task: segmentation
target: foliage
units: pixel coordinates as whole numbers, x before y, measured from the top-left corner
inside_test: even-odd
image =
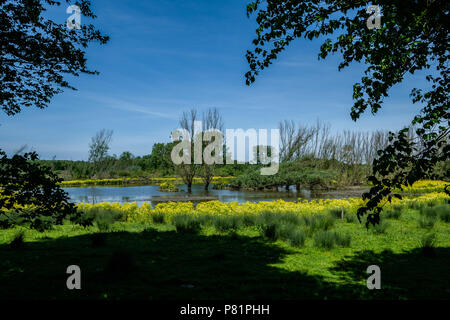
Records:
[[[111,130],[102,129],[101,131],[97,132],[95,136],[93,137],[89,146],[89,161],[93,163],[94,167],[93,172],[95,173],[99,170],[98,166],[101,165],[104,160],[107,156],[108,150],[110,149],[110,145],[112,138],[113,131]],[[128,159],[124,160],[128,162]]]
[[[201,227],[199,221],[196,220],[193,216],[185,214],[181,215],[178,215],[173,218],[172,223],[173,223],[175,227],[177,232],[186,234],[187,233],[193,234],[198,233]]]
[[[422,254],[423,252],[424,256],[431,257],[435,255],[435,251],[434,250],[436,245],[437,239],[437,237],[435,233],[431,233],[423,236],[420,241],[420,245],[422,249]]]
[[[366,1],[334,0],[327,1],[255,0],[247,6],[247,15],[255,13],[258,26],[253,42],[255,49],[246,52],[250,70],[246,74],[246,82],[249,86],[262,69],[267,68],[289,44],[297,38],[304,37],[310,39],[333,35],[335,38],[325,38],[318,57],[324,60],[330,53],[341,52],[343,60],[339,63],[339,71],[354,62],[363,62],[368,66],[360,82],[353,85],[353,97],[355,101],[350,115],[355,122],[368,108],[375,114],[381,107],[384,99],[392,87],[402,82],[406,73],[413,74],[418,71],[427,71],[426,80],[431,83],[431,89],[425,92],[421,89],[414,88],[411,93],[413,103],[421,103],[423,107],[420,114],[415,117],[412,124],[417,126],[415,130],[416,138],[412,139],[408,136],[409,128],[402,129],[397,133],[390,133],[388,146],[378,152],[378,156],[373,163],[373,172],[369,179],[374,186],[363,197],[368,200],[358,211],[358,219],[367,214],[366,225],[379,223],[381,210],[385,203],[385,197],[389,201],[398,194],[391,195],[393,189],[402,189],[402,185],[410,185],[421,179],[431,177],[435,166],[449,159],[450,149],[448,142],[449,124],[448,109],[449,103],[448,56],[449,31],[447,25],[450,2],[442,0],[410,2],[406,7],[403,1],[395,0]],[[368,4],[379,5],[382,9],[382,26],[377,30],[369,30],[366,25],[368,18],[366,11]]]
[[[367,231],[361,224],[348,224],[337,220],[329,232],[338,234],[345,241],[340,245],[335,243],[331,250],[318,249],[314,242],[314,236],[306,233],[300,221],[296,232],[303,232],[305,240],[302,246],[294,246],[292,242],[295,233],[285,240],[270,241],[261,236],[259,229],[253,223],[241,225],[234,233],[223,233],[212,227],[203,217],[214,215],[213,211],[203,215],[188,211],[202,225],[199,234],[179,234],[172,224],[156,224],[149,220],[142,220],[135,222],[115,222],[115,229],[122,232],[111,232],[100,234],[107,236],[107,245],[100,248],[91,246],[93,235],[98,233],[97,226],[83,227],[71,224],[56,226],[43,234],[29,229],[26,235],[26,250],[9,250],[9,242],[21,228],[0,230],[0,267],[2,271],[2,288],[0,298],[9,299],[66,299],[74,296],[61,284],[61,265],[67,266],[66,262],[82,259],[85,270],[92,270],[89,276],[89,290],[81,290],[79,298],[109,300],[138,299],[195,299],[199,300],[236,298],[249,299],[257,297],[264,299],[382,299],[387,300],[442,299],[448,297],[448,264],[450,260],[450,224],[438,220],[432,232],[436,234],[433,259],[423,259],[421,240],[427,233],[417,226],[416,220],[420,213],[420,207],[437,208],[448,204],[449,197],[442,193],[439,197],[428,194],[416,199],[407,198],[394,204],[406,208],[399,220],[392,220],[389,233],[377,235]],[[382,279],[382,290],[367,290],[365,269],[376,261],[386,270]],[[293,220],[286,212],[272,212],[280,219],[281,225]],[[126,265],[108,268],[113,255],[118,249],[127,253],[117,255],[114,265]],[[243,214],[238,216],[256,222],[258,214]],[[124,205],[128,211],[136,210],[137,206]],[[412,281],[419,273],[425,281]],[[179,288],[184,284],[193,284],[195,288]],[[105,269],[111,271],[116,270],[113,275],[101,273]],[[350,246],[343,245],[350,235]],[[153,212],[147,211],[145,216],[150,216]],[[236,284],[236,275],[241,278]],[[158,283],[154,287],[147,283]],[[211,290],[198,290],[207,287]],[[48,277],[50,273],[58,276]]]
[[[177,186],[173,183],[169,182],[164,182],[159,185],[159,190],[165,192],[178,192],[179,190]]]
[[[5,216],[9,219],[14,217],[8,213],[14,211],[16,215],[20,218],[21,222],[28,224],[30,228],[42,230],[48,228],[52,225],[57,224],[62,224],[64,219],[69,218],[76,218],[77,212],[74,205],[69,202],[68,194],[61,189],[57,184],[61,181],[48,167],[40,165],[34,161],[38,158],[36,153],[27,153],[22,156],[17,154],[10,158],[4,152],[0,150],[0,216]],[[12,221],[13,225],[19,221]]]
[[[103,35],[92,25],[82,25],[80,30],[70,30],[64,22],[59,24],[46,18],[46,12],[49,7],[58,6],[62,3],[51,0],[13,0],[0,1],[0,106],[7,115],[14,115],[20,112],[23,107],[35,106],[39,108],[45,108],[53,96],[61,92],[63,88],[74,89],[64,77],[68,75],[77,76],[81,73],[90,74],[97,74],[97,71],[92,71],[87,68],[85,48],[92,42],[104,44],[108,41],[108,37]],[[79,0],[78,4],[83,16],[90,18],[96,17],[91,10],[90,0]]]
[[[347,247],[349,247],[351,242],[351,236],[347,234],[343,235],[340,234],[336,232],[328,231],[320,231],[315,234],[314,239],[314,245],[319,248],[323,248],[328,250],[332,249],[336,246]]]

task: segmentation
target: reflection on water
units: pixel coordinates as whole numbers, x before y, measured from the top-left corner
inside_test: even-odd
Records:
[[[244,202],[249,201],[253,202],[266,201],[271,201],[281,199],[288,201],[296,201],[300,198],[305,199],[336,198],[344,198],[350,196],[360,195],[360,192],[352,194],[349,192],[342,191],[338,193],[316,193],[306,190],[300,190],[298,193],[295,188],[290,189],[289,192],[280,189],[280,192],[272,191],[242,191],[220,190],[213,190],[205,191],[203,185],[193,185],[191,195],[187,194],[186,190],[186,186],[179,186],[179,188],[185,192],[162,192],[158,191],[159,186],[153,185],[147,186],[108,187],[103,186],[76,188],[64,188],[65,191],[69,193],[71,200],[75,202],[93,203],[106,202],[117,202],[121,203],[130,202],[137,202],[139,205],[145,202],[155,202],[166,197],[173,198],[184,198],[188,196],[193,198],[196,203],[201,197],[208,197],[208,200],[216,199],[223,202]]]

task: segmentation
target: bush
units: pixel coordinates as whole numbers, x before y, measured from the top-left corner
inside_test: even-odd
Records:
[[[255,225],[257,220],[255,216],[255,215],[250,214],[246,214],[242,216],[242,224],[247,227],[253,226]]]
[[[320,231],[315,234],[314,239],[314,245],[319,248],[322,248],[330,250],[336,246],[347,247],[349,247],[351,243],[351,236],[347,234],[348,235],[343,235],[336,233],[338,232],[324,231]]]
[[[384,213],[384,217],[388,219],[399,219],[402,214],[402,209],[400,208],[392,207],[394,208],[387,209]]]
[[[284,214],[269,212],[264,212],[257,217],[255,222],[259,227],[263,236],[273,241],[280,239],[284,240],[288,239],[295,228],[300,222],[300,218],[294,214]]]
[[[333,232],[325,231],[320,231],[314,235],[314,245],[319,248],[332,249],[335,245],[335,239],[334,234]]]
[[[436,206],[435,209],[438,214],[440,220],[444,222],[449,223],[450,221],[450,206],[447,204],[441,204],[443,205]]]
[[[62,180],[48,167],[39,163],[37,154],[33,152],[22,155],[17,154],[9,158],[4,151],[0,150],[0,182],[1,186],[0,207],[0,215],[4,215],[4,211],[14,210],[19,214],[22,219],[22,223],[26,223],[28,227],[39,231],[43,231],[56,224],[60,226],[67,217],[77,215],[77,211],[74,204],[70,203],[68,194],[58,185]],[[7,223],[14,224],[14,220]],[[4,218],[1,224],[5,224]],[[34,209],[27,209],[31,206]]]
[[[419,218],[418,223],[419,227],[427,229],[429,229],[433,228],[437,220],[437,217],[435,216],[427,216]]]
[[[222,217],[218,216],[220,217],[214,217],[212,221],[214,226],[217,230],[221,232],[225,232],[231,230],[237,230],[242,224],[240,217],[233,216],[227,217]]]
[[[336,207],[336,208],[329,209],[328,212],[331,216],[337,219],[342,219],[342,213],[344,213],[344,218],[346,214],[347,213],[345,208],[340,208]]]
[[[25,234],[23,230],[18,232],[14,235],[14,236],[12,240],[9,244],[10,247],[14,249],[20,248],[24,246],[24,242]]]
[[[275,238],[278,239],[284,240],[288,240],[291,236],[296,230],[296,226],[292,224],[288,223],[281,223],[277,225],[276,224],[275,234]]]
[[[161,212],[151,213],[151,218],[153,222],[153,223],[158,224],[163,224],[165,221],[165,217],[164,213]]]
[[[356,214],[352,213],[350,214],[348,214],[344,216],[346,222],[348,223],[352,223],[359,222],[357,218]]]
[[[297,247],[303,247],[306,239],[306,237],[305,233],[301,230],[297,229],[289,235],[288,239],[288,243],[292,246]]]
[[[317,231],[326,231],[332,228],[335,222],[335,219],[329,215],[317,214],[316,215],[312,215],[303,217],[303,224],[308,227],[309,227],[311,233],[313,233]]]
[[[335,233],[335,242],[338,246],[343,247],[350,247],[352,238],[350,234],[347,234],[341,235],[337,233]]]
[[[192,215],[182,214],[184,215],[178,215],[173,218],[172,222],[175,227],[177,232],[179,233],[186,234],[194,234],[199,232],[201,228],[200,222],[194,217],[190,216]]]
[[[376,234],[385,234],[387,231],[387,229],[390,225],[390,223],[384,220],[381,220],[378,224],[374,225],[370,224],[369,229]]]
[[[425,217],[428,218],[437,218],[438,214],[436,207],[425,207],[421,209],[420,214]]]
[[[270,240],[275,241],[277,236],[277,224],[275,223],[270,223],[266,224],[260,225],[263,236],[269,239]]]
[[[178,192],[179,190],[179,189],[174,183],[170,182],[164,182],[159,185],[159,191],[166,192]]]
[[[434,256],[435,254],[434,247],[435,249],[436,241],[436,234],[432,233],[433,234],[424,235],[421,240],[420,243],[422,250],[423,255],[429,257]]]

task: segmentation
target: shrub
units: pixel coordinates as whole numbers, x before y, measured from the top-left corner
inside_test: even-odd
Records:
[[[179,190],[179,189],[174,183],[170,182],[164,182],[159,185],[159,191],[166,192],[178,192]]]
[[[296,230],[296,226],[290,223],[281,223],[276,225],[275,234],[275,238],[277,239],[288,240],[295,231]]]
[[[419,227],[429,229],[433,228],[437,220],[437,217],[435,216],[426,216],[424,217],[420,217],[418,221]]]
[[[297,247],[303,247],[305,242],[306,236],[304,232],[302,230],[298,229],[297,229],[289,235],[288,239],[288,243],[292,246]]]
[[[359,222],[355,213],[350,213],[352,214],[348,214],[344,216],[345,221],[348,223],[352,223]]]
[[[402,210],[401,209],[391,208],[392,209],[387,209],[384,214],[384,217],[388,219],[399,219],[402,214]]]
[[[322,248],[330,250],[336,246],[347,247],[349,247],[351,242],[351,236],[347,234],[348,235],[342,235],[336,232],[326,231],[320,231],[315,234],[314,239],[314,245],[319,248]]]
[[[172,222],[175,227],[177,232],[179,233],[188,234],[194,234],[199,232],[201,228],[200,222],[194,217],[190,215],[184,214],[182,215],[178,215],[173,218]]]
[[[235,216],[232,216],[228,217],[214,217],[212,221],[214,226],[217,230],[221,232],[225,232],[231,230],[237,230],[242,224],[240,217]]]
[[[434,250],[436,243],[436,234],[432,233],[431,234],[425,235],[421,238],[420,244],[422,249],[422,252],[424,256],[430,257],[435,255],[435,251]]]
[[[435,207],[435,208],[438,214],[440,220],[444,222],[449,223],[450,221],[450,206],[447,204],[444,204],[440,205]]]
[[[318,215],[314,215],[303,217],[303,224],[310,228],[310,232],[313,233],[317,231],[325,231],[331,229],[335,222],[335,219],[329,215],[317,214]]]
[[[350,234],[346,234],[342,235],[337,233],[335,233],[335,242],[338,246],[343,247],[350,247],[351,241],[352,238]]]
[[[9,244],[10,247],[14,249],[20,248],[24,246],[24,242],[25,234],[23,230],[18,232],[14,235],[14,236],[12,240]]]
[[[333,232],[325,231],[320,231],[315,234],[314,239],[314,245],[319,248],[332,249],[335,245],[335,239],[334,234]]]
[[[381,220],[378,224],[369,226],[370,230],[376,234],[385,234],[387,231],[387,229],[390,225],[390,223],[384,220]]]
[[[248,227],[250,226],[254,226],[256,223],[256,219],[255,215],[250,214],[246,214],[242,216],[242,223],[243,225]]]
[[[436,207],[425,207],[421,209],[420,214],[425,217],[428,218],[437,218],[438,214]]]
[[[9,159],[4,151],[0,150],[0,178],[1,184],[0,209],[0,216],[6,210],[16,210],[28,227],[39,231],[43,231],[54,225],[61,225],[65,219],[71,216],[76,216],[78,213],[74,205],[70,201],[68,194],[59,186],[60,178],[48,167],[38,162],[38,156],[35,152],[27,153],[23,155],[16,154]],[[29,209],[30,205],[34,209]],[[14,221],[9,221],[9,223],[14,223]]]
[[[165,221],[165,217],[164,213],[161,212],[151,213],[151,218],[153,222],[153,223],[158,224],[163,224]]]
[[[260,225],[263,236],[269,239],[270,240],[275,241],[277,236],[277,224],[275,223],[271,223],[267,224]]]
[[[335,207],[337,208],[332,208],[328,210],[328,213],[333,217],[337,219],[341,219],[342,217],[342,213],[344,213],[344,218],[346,214],[347,213],[345,209],[346,208],[341,208]]]

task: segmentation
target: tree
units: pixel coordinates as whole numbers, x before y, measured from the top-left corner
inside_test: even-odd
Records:
[[[91,140],[89,147],[89,161],[93,163],[94,167],[94,173],[98,173],[99,166],[106,157],[110,148],[110,144],[112,139],[113,132],[114,131],[110,130],[103,129],[96,133],[96,134]]]
[[[54,224],[61,224],[65,218],[69,218],[76,219],[78,214],[74,204],[69,203],[68,195],[57,185],[61,180],[54,174],[50,168],[37,162],[38,158],[37,154],[33,152],[21,155],[17,154],[8,159],[6,153],[0,150],[0,226],[5,227],[17,224],[28,224],[30,228],[36,229],[42,231]]]
[[[85,50],[90,42],[98,42],[105,45],[109,38],[103,35],[91,25],[82,25],[80,30],[67,28],[66,24],[57,24],[44,16],[46,9],[52,6],[60,6],[59,2],[52,0],[0,0],[0,106],[7,115],[14,115],[21,112],[22,108],[34,106],[45,109],[53,96],[61,92],[63,88],[75,89],[66,79],[66,75],[77,76],[81,73],[92,74],[98,74],[98,71],[92,71],[87,68],[87,60],[85,56]],[[81,10],[82,15],[91,18],[96,17],[90,8],[90,0],[79,0],[77,3]]]
[[[416,115],[412,123],[416,128],[417,139],[408,139],[409,128],[405,128],[396,133],[390,133],[388,146],[378,151],[369,180],[374,186],[362,197],[368,200],[366,205],[358,210],[358,219],[367,214],[367,225],[379,223],[380,215],[384,203],[391,200],[393,196],[401,198],[399,194],[392,194],[392,190],[426,177],[432,178],[434,166],[449,159],[450,149],[448,142],[450,128],[449,100],[448,96],[449,88],[448,48],[449,38],[448,16],[450,7],[450,2],[443,0],[426,1],[378,0],[373,1],[359,0],[328,0],[324,1],[312,0],[254,0],[247,8],[247,16],[256,12],[257,36],[253,41],[254,49],[246,53],[250,69],[246,74],[246,84],[250,85],[261,71],[268,67],[289,44],[297,38],[305,37],[311,40],[320,36],[328,36],[320,47],[319,59],[324,59],[331,53],[341,52],[342,56],[339,71],[354,62],[364,62],[367,67],[360,82],[353,85],[354,103],[351,112],[351,118],[355,121],[369,108],[374,115],[379,110],[390,88],[403,81],[405,74],[422,70],[428,73],[425,78],[431,85],[431,89],[415,88],[411,91],[412,103],[421,103],[423,107],[420,114]],[[369,16],[366,11],[369,4],[377,5],[383,13],[380,28],[371,30],[367,27]]]
[[[217,136],[217,135],[212,139],[206,139],[205,134],[206,132],[215,130],[219,132],[223,136],[223,132],[224,124],[223,119],[219,112],[216,108],[209,108],[203,115],[203,120],[202,143],[203,147],[202,150],[202,154],[204,153],[205,149],[210,140],[214,140]],[[205,190],[207,191],[215,173],[217,164],[215,163],[206,163],[205,159],[203,159],[202,164],[199,171],[199,175],[203,181]],[[223,139],[222,137],[222,141],[216,141],[223,146]],[[223,154],[218,155],[223,159]],[[216,156],[213,151],[212,157]]]
[[[175,165],[175,167],[181,177],[183,181],[187,186],[187,189],[189,193],[192,191],[192,186],[194,178],[198,171],[199,167],[194,158],[195,151],[194,148],[194,140],[196,139],[202,144],[201,135],[195,135],[201,132],[196,132],[195,124],[197,120],[197,110],[192,109],[188,112],[183,112],[179,123],[181,129],[185,130],[189,137],[183,137],[184,141],[178,142],[183,144],[187,143],[188,147],[182,151],[186,161],[183,161],[182,163]],[[173,151],[178,150],[176,144]]]
[[[85,50],[91,41],[105,44],[109,39],[91,25],[83,25],[80,30],[69,30],[65,24],[58,24],[43,16],[47,7],[61,5],[55,0],[0,0],[0,108],[9,116],[19,113],[23,107],[32,107],[45,108],[53,96],[61,92],[63,88],[74,89],[65,78],[66,75],[78,76],[80,73],[95,74],[99,72],[88,70],[86,63]],[[59,179],[49,168],[38,163],[38,157],[36,153],[17,154],[10,158],[0,149],[0,219],[4,222],[5,216],[9,220],[7,211],[13,209],[19,213],[18,218],[32,227],[41,230],[52,224],[61,224],[64,218],[77,214],[74,205],[68,202],[69,196],[58,185]],[[83,15],[92,18],[96,18],[90,8],[90,0],[79,0],[77,3]]]

